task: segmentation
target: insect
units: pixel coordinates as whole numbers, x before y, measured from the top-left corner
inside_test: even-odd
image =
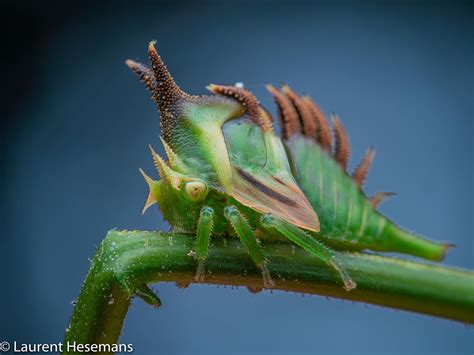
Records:
[[[403,230],[376,210],[376,206],[391,193],[378,193],[368,199],[361,189],[374,156],[374,150],[370,148],[351,176],[347,172],[349,149],[348,138],[339,119],[332,116],[333,131],[320,109],[309,96],[301,97],[288,86],[278,89],[270,85],[266,86],[277,104],[282,134],[281,139],[274,131],[273,118],[250,91],[237,86],[208,85],[211,95],[197,96],[186,94],[176,85],[151,41],[148,48],[151,68],[131,60],[126,63],[147,87],[160,112],[161,120],[162,140],[167,156],[166,161],[150,147],[154,163],[160,176],[160,180],[153,180],[140,169],[150,189],[143,211],[158,203],[164,217],[176,231],[196,234],[195,254],[197,261],[196,281],[204,281],[205,265],[211,237],[237,236],[263,275],[264,288],[274,287],[265,256],[256,239],[271,239],[288,240],[325,262],[339,273],[344,288],[349,291],[357,285],[339,262],[333,250],[359,251],[364,250],[400,252],[435,261],[442,260],[449,245],[430,241]]]

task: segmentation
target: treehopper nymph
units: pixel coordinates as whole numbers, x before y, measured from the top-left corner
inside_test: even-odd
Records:
[[[174,82],[151,41],[148,50],[152,68],[130,60],[126,62],[150,91],[161,115],[162,140],[167,156],[166,161],[150,148],[160,178],[157,182],[141,171],[149,187],[149,193],[143,212],[155,203],[159,205],[164,217],[176,231],[196,234],[195,255],[198,263],[195,281],[203,281],[210,237],[238,236],[262,274],[264,287],[271,288],[274,284],[267,266],[267,261],[256,238],[287,240],[326,262],[340,274],[344,288],[349,291],[357,286],[338,261],[333,249],[353,251],[369,250],[404,253],[435,261],[442,260],[449,245],[427,240],[403,230],[376,210],[376,206],[391,193],[378,193],[368,199],[362,191],[362,186],[374,156],[374,150],[370,148],[352,175],[347,174],[349,151],[348,138],[338,117],[332,116],[332,130],[320,108],[307,96],[301,97],[286,85],[279,89],[269,85],[268,89],[276,101],[282,132],[281,138],[275,134],[271,115],[248,90],[236,86],[208,85],[211,95],[195,96],[184,93]]]

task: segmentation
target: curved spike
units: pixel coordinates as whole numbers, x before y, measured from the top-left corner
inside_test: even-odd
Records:
[[[369,147],[369,148],[363,157],[361,161],[354,171],[352,175],[353,178],[356,183],[359,187],[362,187],[372,162],[375,155],[375,151],[373,147]]]
[[[234,98],[245,108],[245,111],[250,119],[255,123],[260,126],[265,131],[271,130],[271,121],[269,126],[268,122],[263,119],[260,114],[260,108],[259,103],[257,99],[254,94],[247,90],[240,87],[211,84],[207,86],[207,89],[214,93]]]
[[[324,149],[329,152],[331,151],[332,143],[332,139],[331,130],[329,125],[325,117],[325,116],[321,110],[310,97],[306,95],[303,98],[303,100],[306,104],[310,110],[313,118],[316,123],[317,129],[317,140]]]
[[[149,146],[155,166],[162,180],[168,180],[172,187],[178,190],[180,189],[181,183],[184,176],[172,170],[166,163],[154,150],[150,144]]]
[[[266,126],[269,127],[268,131],[273,131],[273,118],[269,111],[267,109],[260,105],[259,108],[260,116],[265,123]]]
[[[307,136],[313,138],[317,138],[317,127],[313,117],[312,113],[309,108],[305,101],[295,92],[287,85],[283,85],[282,90],[290,100],[293,104],[297,111],[301,120],[303,128],[303,133]]]
[[[339,119],[336,115],[332,115],[332,119],[334,130],[335,142],[334,153],[334,157],[340,164],[343,169],[347,170],[349,160],[350,150],[348,137],[342,124]]]
[[[142,215],[145,213],[148,208],[158,202],[156,200],[152,193],[153,185],[155,181],[148,176],[142,169],[139,169],[139,170],[143,176],[149,188],[149,193],[145,202],[144,206],[142,210]]]
[[[148,208],[157,203],[156,199],[155,198],[151,192],[151,190],[148,195],[144,205],[142,209],[141,213],[143,216],[148,209]]]
[[[172,130],[176,123],[176,119],[180,115],[181,105],[186,101],[190,101],[193,97],[183,92],[174,81],[156,50],[153,41],[149,44],[148,50],[150,59],[156,82],[152,97],[159,109],[161,118],[160,123],[165,141],[166,139],[168,142],[171,138]]]
[[[287,139],[297,133],[301,131],[301,128],[298,117],[298,114],[295,108],[287,96],[283,94],[269,83],[266,87],[268,91],[272,94],[277,105],[279,110],[279,114],[281,125],[283,138]]]
[[[176,154],[161,136],[160,135],[160,139],[165,149],[166,154],[169,164],[171,168],[175,168],[177,164],[178,164],[180,160],[178,156]]]
[[[372,206],[375,209],[380,203],[388,198],[389,198],[396,195],[396,193],[390,192],[377,192],[369,199]]]
[[[156,85],[154,74],[152,70],[146,66],[142,64],[129,59],[127,59],[125,63],[131,70],[137,74],[139,78],[145,85],[149,91],[154,92]]]
[[[153,185],[154,181],[152,178],[151,178],[140,168],[139,170],[142,175],[144,178],[147,184],[150,188],[150,190]]]
[[[182,105],[186,102],[195,102],[198,98],[197,96],[189,95],[182,91],[173,79],[156,50],[154,41],[151,41],[148,47],[149,58],[151,63],[151,69],[144,65],[136,62],[130,59],[126,61],[127,66],[139,76],[140,80],[144,82],[146,86],[152,93],[152,98],[159,110],[161,118],[160,123],[164,139],[169,142],[172,138],[173,130],[176,125],[176,121],[180,116],[182,112]]]
[[[163,160],[155,151],[150,144],[149,147],[152,157],[155,167],[157,170],[159,174],[161,179],[166,180],[168,179],[168,168]]]
[[[150,144],[149,146],[154,164],[159,174],[161,179],[166,180],[170,180],[172,173],[171,175],[171,170],[166,163],[155,151]]]

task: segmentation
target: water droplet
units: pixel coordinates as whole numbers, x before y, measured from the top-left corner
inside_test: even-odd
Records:
[[[188,282],[179,281],[174,284],[179,288],[184,289],[189,287],[190,283]]]
[[[263,288],[260,286],[248,286],[247,288],[249,292],[254,293],[252,294],[256,294],[262,292]]]

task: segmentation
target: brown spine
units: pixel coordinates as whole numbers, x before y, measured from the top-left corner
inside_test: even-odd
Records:
[[[359,187],[362,187],[364,182],[366,178],[372,162],[375,155],[375,150],[371,147],[369,147],[369,148],[363,157],[361,161],[354,171],[352,176],[354,180]]]
[[[392,196],[396,195],[396,193],[390,192],[377,192],[370,198],[370,202],[373,208],[375,209],[380,203],[388,198],[392,197]]]
[[[126,59],[126,64],[131,70],[137,74],[139,78],[145,85],[149,91],[154,92],[156,86],[156,82],[154,76],[154,74],[152,70],[146,66],[142,64],[129,59],[127,61]]]
[[[334,130],[335,142],[334,153],[334,157],[340,164],[343,169],[347,170],[349,160],[350,150],[348,137],[342,124],[337,116],[333,115],[332,118]]]
[[[272,130],[272,125],[271,120],[267,120],[266,118],[261,115],[260,107],[259,103],[254,94],[249,91],[245,89],[233,86],[228,86],[212,84],[208,86],[209,90],[214,93],[234,98],[244,107],[247,114],[250,119],[258,125],[261,126],[264,131]]]
[[[307,136],[316,139],[317,137],[317,126],[309,107],[305,101],[294,91],[287,85],[284,85],[282,88],[283,94],[284,92],[293,104],[297,111],[303,127],[303,133]]]
[[[282,134],[284,139],[287,139],[299,132],[301,132],[301,128],[298,117],[298,114],[295,108],[287,96],[282,93],[270,84],[268,84],[267,89],[272,95],[278,107],[280,120],[282,129]]]
[[[330,152],[333,144],[332,140],[332,136],[330,127],[323,113],[320,109],[309,96],[304,96],[303,99],[307,106],[310,110],[312,114],[313,120],[315,121],[317,128],[317,140],[322,147],[328,152]]]

